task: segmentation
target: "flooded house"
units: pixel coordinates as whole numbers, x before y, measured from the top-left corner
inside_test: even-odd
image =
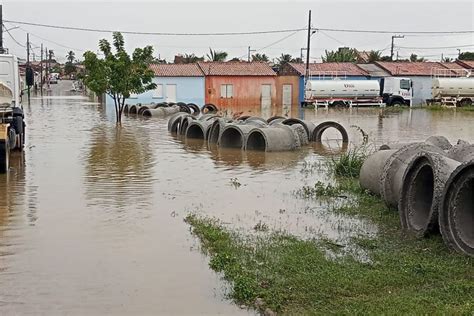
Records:
[[[309,63],[309,80],[333,80],[338,79],[345,80],[366,80],[369,78],[369,74],[364,70],[358,67],[356,64],[348,62],[344,62],[340,63]],[[296,96],[297,104],[302,104],[304,100],[304,78],[306,69],[306,65],[303,63],[288,63],[283,65],[279,72],[278,89],[281,89],[282,96],[282,100],[288,100],[288,92],[284,92],[284,88],[290,86],[297,88],[292,91]]]
[[[198,65],[194,63],[188,64],[153,64],[150,66],[154,73],[153,82],[157,85],[155,89],[137,95],[133,95],[125,102],[129,104],[135,104],[140,103],[144,104],[166,102],[175,102],[194,103],[200,106],[204,105],[204,94],[205,84],[204,75]],[[113,103],[113,100],[107,95],[107,103]]]
[[[384,70],[391,76],[409,78],[412,82],[413,106],[422,105],[426,103],[426,100],[432,98],[432,87],[433,77],[439,76],[448,77],[464,76],[467,72],[466,68],[456,62],[448,62],[444,63],[440,62],[375,62],[375,64]]]
[[[266,62],[243,62],[237,61],[235,62],[198,62],[198,65],[205,76],[205,103],[211,103],[217,105],[219,109],[227,110],[234,113],[243,112],[253,112],[261,115],[265,117],[277,114],[276,103],[277,96],[276,81],[277,74],[273,70]]]

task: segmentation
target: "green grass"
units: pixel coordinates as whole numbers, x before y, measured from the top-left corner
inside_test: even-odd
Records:
[[[346,152],[340,155],[332,157],[329,161],[329,168],[333,171],[336,176],[341,177],[357,178],[359,176],[362,165],[369,153],[367,146],[361,146],[359,147],[355,147],[350,149]]]
[[[379,236],[375,239],[357,238],[352,241],[368,253],[371,263],[362,263],[347,255],[331,261],[326,255],[326,251],[338,252],[343,250],[340,246],[324,240],[301,240],[295,237],[278,233],[272,233],[251,238],[235,233],[224,227],[216,220],[190,215],[185,219],[201,242],[203,251],[210,256],[210,267],[231,283],[230,297],[238,303],[253,307],[262,312],[266,309],[289,315],[338,314],[397,314],[447,314],[472,315],[474,311],[474,259],[449,252],[439,236],[422,239],[406,236],[400,231],[398,215],[387,209],[382,201],[361,189],[356,180],[342,179],[337,186],[318,188],[318,194],[332,198],[341,192],[354,196],[350,203],[337,207],[335,211],[368,219],[378,224],[380,229]]]
[[[473,112],[474,110],[474,106],[464,107],[447,107],[439,105],[434,105],[430,106],[424,107],[430,111],[436,112],[447,111],[454,111],[469,112]]]

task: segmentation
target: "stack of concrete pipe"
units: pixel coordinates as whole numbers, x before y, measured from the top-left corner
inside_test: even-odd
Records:
[[[201,111],[200,107],[195,104],[191,103],[186,104],[181,102],[176,103],[168,103],[165,102],[161,103],[157,103],[145,104],[137,103],[139,104],[130,105],[126,104],[123,111],[125,114],[142,116],[147,117],[166,117],[179,112],[187,113],[195,116],[200,115]]]
[[[474,145],[460,140],[454,147],[444,136],[432,136],[424,142],[405,144],[384,145],[376,152],[367,158],[361,169],[359,181],[362,187],[381,197],[389,207],[398,210],[402,227],[406,232],[422,237],[432,233],[440,232],[446,244],[449,248],[469,256],[474,256]]]
[[[194,116],[186,113],[178,113],[171,117],[168,123],[168,130],[173,133],[189,138],[202,139],[207,142],[210,146],[216,145],[222,148],[236,148],[244,150],[275,151],[289,151],[297,149],[313,141],[321,142],[321,136],[325,130],[331,127],[337,129],[341,134],[343,139],[343,143],[348,143],[348,135],[343,126],[338,123],[330,121],[315,125],[314,123],[294,118],[274,117],[267,120],[258,117],[246,116],[233,120],[224,118],[212,113],[205,114],[199,117]]]

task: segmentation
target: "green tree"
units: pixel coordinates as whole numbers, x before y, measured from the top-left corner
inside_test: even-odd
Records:
[[[71,49],[71,52],[70,50],[66,56],[66,58],[67,62],[72,63],[70,64],[74,63],[75,59],[75,54]]]
[[[464,53],[460,53],[458,59],[461,60],[470,60],[470,61],[474,60],[474,52],[462,52]]]
[[[279,67],[280,68],[287,63],[291,62],[293,61],[293,57],[289,54],[284,54],[282,53],[280,57],[277,58],[277,64]]]
[[[413,53],[410,56],[409,60],[411,61],[409,62],[423,62],[426,60],[423,57],[419,58],[418,59],[418,55]]]
[[[253,55],[252,56],[252,61],[269,62],[269,59],[267,55],[263,53],[264,54],[257,53]]]
[[[64,71],[66,75],[69,75],[76,72],[76,66],[74,65],[75,59],[75,54],[73,51],[69,51],[67,55],[66,56],[66,60],[67,60],[65,64]]]
[[[210,47],[210,53],[208,54],[207,55],[208,60],[211,61],[219,61],[221,62],[226,60],[228,55],[228,53],[227,52],[212,50]]]
[[[201,57],[197,56],[193,53],[191,54],[187,54],[186,52],[183,57],[183,63],[195,63],[200,61],[204,61],[204,57],[202,55]]]
[[[123,35],[119,32],[113,32],[113,45],[115,49],[115,53],[113,53],[110,43],[105,39],[99,40],[99,47],[105,58],[99,59],[97,55],[91,51],[84,52],[84,61],[85,69],[84,82],[87,87],[98,95],[107,94],[114,100],[117,123],[120,125],[126,98],[129,98],[132,93],[139,94],[156,88],[156,84],[152,82],[154,75],[153,71],[149,67],[153,60],[153,50],[152,46],[147,46],[143,48],[136,48],[131,56],[125,51]]]
[[[337,51],[331,51],[325,50],[325,56],[322,56],[323,63],[324,62],[356,62],[357,60],[357,52],[355,49],[351,48],[344,47],[340,47]]]
[[[371,50],[368,55],[368,62],[370,63],[378,61],[380,61],[382,57],[381,54],[381,52],[377,50]]]

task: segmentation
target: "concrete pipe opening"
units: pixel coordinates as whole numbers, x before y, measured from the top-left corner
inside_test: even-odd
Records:
[[[406,229],[417,233],[424,234],[428,226],[431,221],[433,201],[433,196],[435,187],[434,178],[434,172],[428,159],[421,157],[416,161],[411,169],[407,172],[402,189],[400,208],[400,213],[402,226]]]
[[[189,123],[189,121],[187,117],[183,117],[181,121],[180,128],[180,134],[183,135],[186,133]]]
[[[344,127],[340,124],[336,122],[331,121],[327,121],[320,124],[315,127],[311,136],[311,140],[316,142],[321,143],[323,133],[329,128],[335,128],[341,134],[343,143],[347,143],[349,142],[349,138],[347,132]]]
[[[439,218],[440,231],[447,246],[454,250],[466,255],[474,257],[474,188],[474,159],[468,163],[463,164],[453,172],[445,187],[443,194],[443,203],[440,209]]]
[[[145,115],[144,112],[145,111],[149,109],[149,107],[147,106],[142,106],[137,110],[137,114],[139,115],[150,116],[152,115]]]
[[[243,148],[243,136],[240,131],[236,128],[231,126],[231,127],[226,128],[223,132],[220,138],[220,146],[224,148]]]
[[[204,139],[204,132],[201,126],[197,124],[190,124],[186,131],[186,138],[195,139]]]
[[[209,128],[208,142],[211,144],[217,144],[219,138],[221,126],[219,120],[216,120],[212,125],[210,129]]]
[[[247,140],[247,150],[264,151],[266,151],[267,147],[267,143],[265,137],[259,130],[255,130],[250,133]]]
[[[129,109],[129,114],[137,114],[139,107],[136,105],[132,105]]]

